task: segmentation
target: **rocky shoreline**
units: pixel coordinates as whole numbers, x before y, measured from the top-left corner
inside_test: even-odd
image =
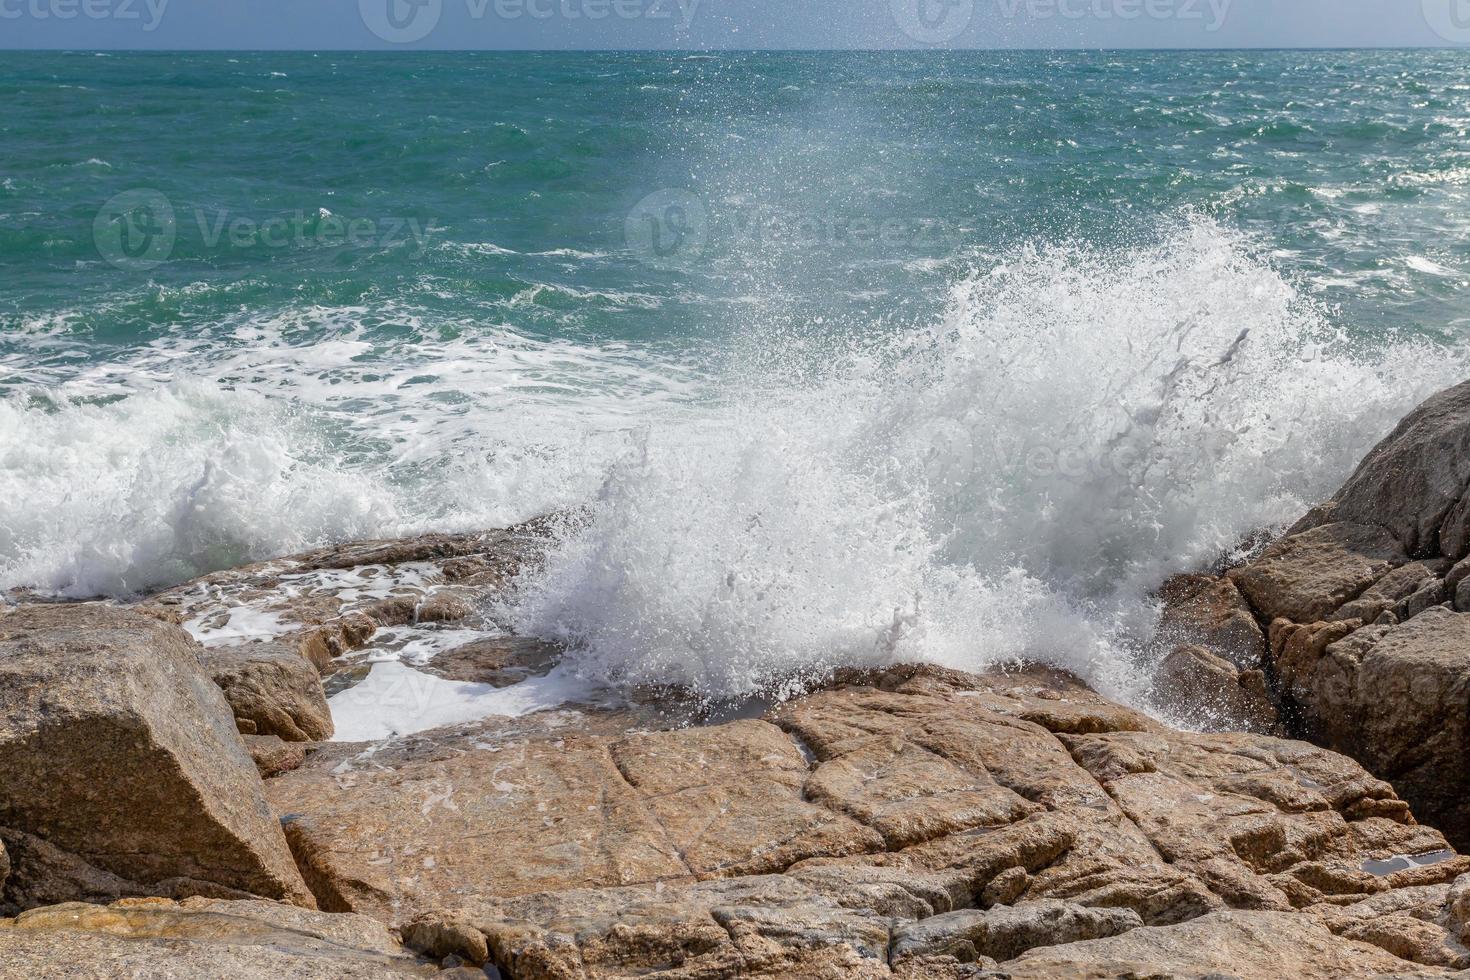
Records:
[[[345,545],[213,574],[132,604],[19,602],[0,611],[0,916],[0,976],[657,977],[1438,977],[1470,967],[1470,742],[1470,382],[1438,395],[1404,420],[1335,496],[1242,566],[1166,583],[1158,687],[1208,733],[1181,731],[1102,697],[1071,676],[1035,665],[971,675],[915,665],[853,672],[757,716],[692,726],[666,705],[538,704],[510,696],[553,670],[560,651],[495,628],[493,596],[534,555],[543,527]],[[457,718],[456,698],[500,693],[506,710],[489,718]],[[368,683],[388,657],[403,665],[392,689]],[[381,723],[393,739],[325,741]]]

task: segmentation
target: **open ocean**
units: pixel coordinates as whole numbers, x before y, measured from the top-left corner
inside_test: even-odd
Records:
[[[1330,493],[1403,413],[1432,391],[1470,376],[1470,52],[758,54],[2,54],[0,65],[0,590],[24,586],[69,596],[132,595],[222,567],[348,538],[492,527],[571,507],[585,516],[500,611],[517,630],[573,643],[581,673],[613,684],[680,681],[718,698],[764,691],[817,668],[918,658],[968,668],[1026,655],[1073,668],[1118,698],[1137,692],[1155,613],[1148,596],[1168,574],[1213,563]]]

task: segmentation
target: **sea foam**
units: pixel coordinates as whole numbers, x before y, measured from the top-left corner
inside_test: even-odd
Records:
[[[1402,338],[1352,342],[1241,241],[1211,221],[1184,220],[1156,245],[1111,252],[1076,246],[1027,247],[955,284],[946,314],[936,323],[869,347],[846,350],[817,382],[749,376],[699,426],[650,427],[606,475],[586,525],[569,533],[544,570],[526,583],[515,613],[520,629],[574,644],[582,673],[613,684],[682,684],[712,699],[783,692],[837,667],[915,660],[973,669],[1026,657],[1072,669],[1111,695],[1137,703],[1147,698],[1149,637],[1157,616],[1150,594],[1167,576],[1228,557],[1252,531],[1286,524],[1337,486],[1364,452],[1420,399],[1465,376],[1466,355]]]
[[[519,581],[498,615],[525,633],[571,644],[562,672],[581,685],[681,684],[712,700],[790,692],[834,667],[920,660],[969,669],[1029,657],[1075,670],[1111,696],[1146,700],[1153,591],[1166,576],[1228,557],[1252,531],[1280,526],[1332,491],[1366,450],[1421,398],[1466,376],[1467,355],[1426,341],[1343,332],[1241,239],[1205,218],[1175,221],[1149,244],[1120,250],[1065,244],[1021,248],[957,278],[941,317],[913,328],[782,330],[760,321],[724,363],[697,365],[636,345],[533,341],[502,328],[394,328],[395,348],[365,326],[367,311],[315,309],[221,323],[218,336],[157,345],[102,373],[13,393],[0,402],[0,587],[29,586],[68,596],[127,595],[234,564],[340,539],[486,527],[560,509],[576,511],[540,569]]]

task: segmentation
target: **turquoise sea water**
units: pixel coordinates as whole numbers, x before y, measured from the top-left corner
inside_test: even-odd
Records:
[[[1470,63],[1465,52],[746,54],[6,54],[0,62],[0,494],[0,583],[78,595],[125,594],[330,539],[495,525],[561,507],[591,505],[592,519],[504,615],[520,628],[580,643],[589,668],[625,680],[681,678],[719,692],[743,691],[810,664],[919,655],[962,665],[1027,653],[1113,677],[1148,630],[1147,592],[1167,573],[1219,557],[1252,530],[1287,520],[1330,489],[1416,398],[1463,375],[1470,322]]]

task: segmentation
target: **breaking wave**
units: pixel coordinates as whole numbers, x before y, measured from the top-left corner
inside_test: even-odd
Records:
[[[1140,662],[1157,615],[1149,595],[1166,576],[1228,556],[1252,530],[1284,524],[1334,489],[1364,452],[1420,399],[1465,376],[1466,354],[1403,338],[1351,339],[1233,235],[1206,219],[1183,220],[1151,246],[1111,252],[1076,246],[1029,247],[955,285],[940,321],[881,343],[825,348],[829,366],[817,380],[763,367],[729,384],[726,400],[696,425],[648,426],[607,474],[589,512],[525,589],[515,612],[520,629],[577,645],[583,674],[615,685],[683,684],[712,699],[781,692],[836,667],[916,660],[972,669],[1024,657],[1075,670],[1108,694],[1136,702],[1146,696],[1148,672]],[[780,336],[762,336],[762,364],[809,361],[770,355]]]
[[[1076,670],[1106,694],[1137,702],[1147,695],[1146,651],[1156,614],[1149,595],[1166,576],[1227,557],[1252,530],[1284,524],[1329,492],[1410,406],[1466,375],[1466,353],[1421,340],[1344,331],[1229,230],[1195,217],[1164,228],[1152,244],[1113,250],[1070,244],[1026,247],[959,278],[935,322],[901,332],[760,323],[722,363],[690,364],[634,345],[548,344],[498,333],[412,327],[380,336],[352,310],[222,324],[219,337],[159,348],[68,385],[35,385],[0,401],[0,587],[28,586],[65,595],[130,594],[241,562],[340,539],[483,527],[568,508],[574,513],[540,570],[525,576],[501,613],[521,631],[573,645],[569,666],[587,680],[619,686],[680,683],[713,700],[783,692],[835,667],[917,660],[970,669],[1026,657]]]

